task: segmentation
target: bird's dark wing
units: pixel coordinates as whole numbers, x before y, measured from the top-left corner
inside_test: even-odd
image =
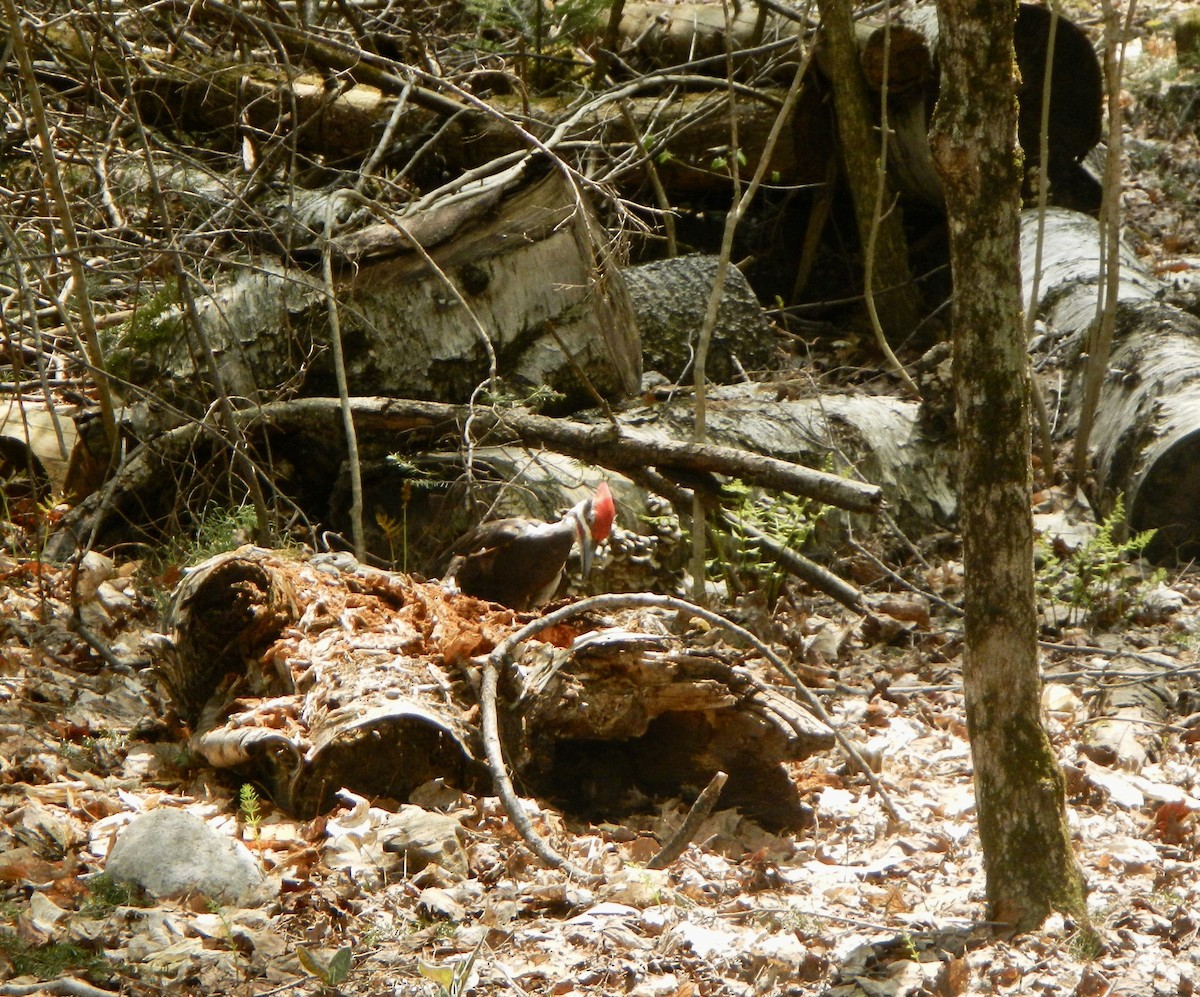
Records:
[[[455,545],[457,552],[448,571],[463,593],[522,610],[552,596],[575,540],[575,531],[572,523],[544,524],[517,519],[482,524]],[[530,532],[531,525],[539,528],[537,533]]]
[[[528,526],[530,521],[520,517],[515,517],[484,522],[480,524],[457,539],[451,547],[453,555],[466,556],[484,553],[488,550],[503,546],[519,537]]]

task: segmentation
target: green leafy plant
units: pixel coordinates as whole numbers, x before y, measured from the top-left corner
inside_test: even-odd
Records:
[[[409,507],[415,492],[441,490],[447,488],[447,482],[436,477],[430,472],[398,453],[390,453],[386,459],[388,464],[399,471],[402,477],[400,488],[400,500],[401,514],[399,520],[386,509],[377,508],[374,514],[375,522],[388,546],[388,558],[392,570],[409,571]]]
[[[1102,626],[1110,625],[1130,615],[1142,601],[1149,587],[1161,580],[1162,572],[1156,572],[1148,577],[1130,569],[1130,559],[1141,553],[1155,536],[1155,530],[1142,531],[1120,539],[1125,530],[1124,496],[1118,496],[1110,513],[1101,520],[1094,535],[1072,551],[1061,550],[1042,539],[1037,543],[1040,563],[1036,573],[1037,594],[1049,605],[1048,616],[1057,623],[1077,625],[1087,622]]]
[[[120,326],[101,332],[101,342],[104,349],[109,371],[117,376],[135,383],[143,383],[162,361],[171,347],[183,334],[178,280],[169,276],[158,290],[138,300],[132,316]]]
[[[421,975],[435,983],[441,995],[445,997],[462,997],[468,991],[474,965],[482,944],[482,939],[467,957],[441,964],[418,960],[418,970]]]
[[[513,41],[520,51],[532,53],[538,60],[527,82],[539,87],[553,81],[547,70],[554,63],[560,68],[574,66],[573,47],[579,39],[593,34],[598,28],[601,15],[609,5],[609,0],[560,0],[552,4],[539,0],[466,0],[465,6],[479,17],[481,30],[478,43],[486,50],[497,51],[513,47]],[[579,66],[580,71],[586,70],[586,66]]]
[[[344,946],[332,955],[327,961],[323,961],[303,945],[297,947],[298,958],[304,970],[321,982],[323,989],[330,990],[335,989],[348,978],[352,963],[352,946]]]
[[[256,523],[256,516],[253,507],[248,504],[233,508],[226,508],[210,502],[201,515],[192,535],[178,537],[170,543],[168,549],[169,559],[186,566],[197,564],[217,554],[232,550],[240,546],[251,535]]]
[[[259,827],[263,815],[261,811],[259,798],[253,786],[246,782],[239,789],[239,817],[244,826],[250,830],[253,839],[257,840],[259,836]]]
[[[41,549],[61,518],[61,496],[51,493],[47,484],[27,465],[14,465],[0,454],[0,547],[27,556]]]
[[[81,912],[91,918],[102,918],[120,907],[145,907],[152,904],[140,888],[133,884],[116,882],[108,873],[101,873],[87,880],[88,895],[81,907]]]
[[[75,769],[100,774],[106,774],[119,767],[127,751],[129,740],[129,733],[106,729],[94,733],[78,736],[71,740],[60,741],[57,751],[58,755]]]
[[[1099,933],[1091,929],[1080,928],[1070,935],[1067,941],[1067,950],[1073,959],[1084,962],[1090,962],[1099,958],[1104,953],[1104,943]]]
[[[495,385],[487,387],[480,392],[480,403],[492,407],[506,408],[519,407],[535,413],[543,411],[548,407],[562,402],[567,396],[550,386],[545,384],[532,387],[510,385],[502,379]]]
[[[217,554],[233,550],[248,542],[256,526],[256,515],[250,503],[230,508],[209,502],[190,531],[181,528],[149,553],[138,575],[140,590],[153,597],[159,617],[167,613],[173,589],[178,581],[181,569],[199,564]],[[279,547],[285,548],[291,545],[281,540]]]
[[[711,162],[711,167],[713,171],[720,172],[725,171],[729,166],[729,160],[727,156],[723,155],[716,155]],[[734,155],[739,167],[745,167],[747,163],[746,157],[743,150],[739,149],[735,151]]]
[[[725,485],[726,494],[731,494],[736,502],[733,507],[734,523],[726,543],[722,543],[726,556],[722,559],[713,559],[708,562],[709,571],[723,573],[735,588],[762,590],[767,608],[774,607],[781,593],[787,574],[774,557],[764,552],[756,533],[766,536],[781,546],[797,551],[806,544],[819,522],[831,507],[808,497],[780,494],[756,493],[739,481]]]
[[[360,939],[363,948],[373,949],[389,941],[395,941],[402,937],[395,923],[380,923],[376,922],[366,927]]]
[[[388,545],[390,565],[394,571],[399,567],[404,571],[408,571],[408,546],[406,541],[407,529],[407,508],[412,488],[411,483],[406,481],[402,489],[402,498],[403,520],[398,520],[380,508],[375,511],[375,521]],[[397,558],[398,548],[401,556]]]

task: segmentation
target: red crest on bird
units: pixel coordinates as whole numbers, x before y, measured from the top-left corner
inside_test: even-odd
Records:
[[[601,482],[592,498],[592,516],[590,531],[593,541],[598,544],[608,537],[616,514],[615,503],[607,482]]]

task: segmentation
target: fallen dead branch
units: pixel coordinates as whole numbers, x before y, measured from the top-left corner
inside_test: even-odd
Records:
[[[719,614],[677,597],[651,594],[609,594],[584,599],[535,620],[500,642],[486,659],[481,686],[480,701],[484,748],[496,791],[514,825],[534,853],[548,865],[584,882],[594,881],[596,877],[558,853],[537,833],[523,808],[510,779],[499,734],[497,691],[501,676],[515,647],[536,634],[584,613],[637,608],[663,608],[683,613],[724,629],[748,643],[788,679],[800,699],[824,725],[828,727],[852,766],[863,774],[893,820],[903,824],[904,819],[870,766],[858,751],[838,730],[820,702],[802,682],[796,672],[765,643],[749,631]]]
[[[719,770],[692,805],[685,820],[676,831],[662,846],[659,851],[647,864],[648,869],[664,869],[680,856],[698,832],[703,823],[712,812],[728,779],[727,773]]]
[[[447,438],[461,440],[469,425],[472,442],[519,442],[533,447],[538,445],[611,470],[630,473],[651,465],[662,470],[715,473],[739,478],[747,483],[799,495],[848,511],[870,513],[882,506],[882,489],[784,460],[726,446],[650,438],[634,429],[606,424],[597,426],[532,414],[516,408],[496,409],[374,397],[349,400],[360,439],[372,436],[406,442],[409,449]],[[218,429],[205,423],[192,423],[166,432],[139,447],[105,486],[77,505],[45,547],[47,558],[65,560],[94,536],[99,544],[112,543],[129,524],[144,524],[144,510],[160,506],[164,475],[206,439],[220,446]],[[296,434],[313,441],[337,441],[341,433],[341,411],[337,398],[309,398],[266,405],[236,413],[238,425],[253,437],[255,431]]]

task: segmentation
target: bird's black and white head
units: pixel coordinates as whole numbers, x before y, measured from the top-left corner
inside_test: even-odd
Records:
[[[602,481],[594,494],[568,511],[567,517],[574,521],[577,539],[580,545],[583,574],[587,575],[590,571],[595,550],[610,534],[616,513],[614,500],[607,483]]]

